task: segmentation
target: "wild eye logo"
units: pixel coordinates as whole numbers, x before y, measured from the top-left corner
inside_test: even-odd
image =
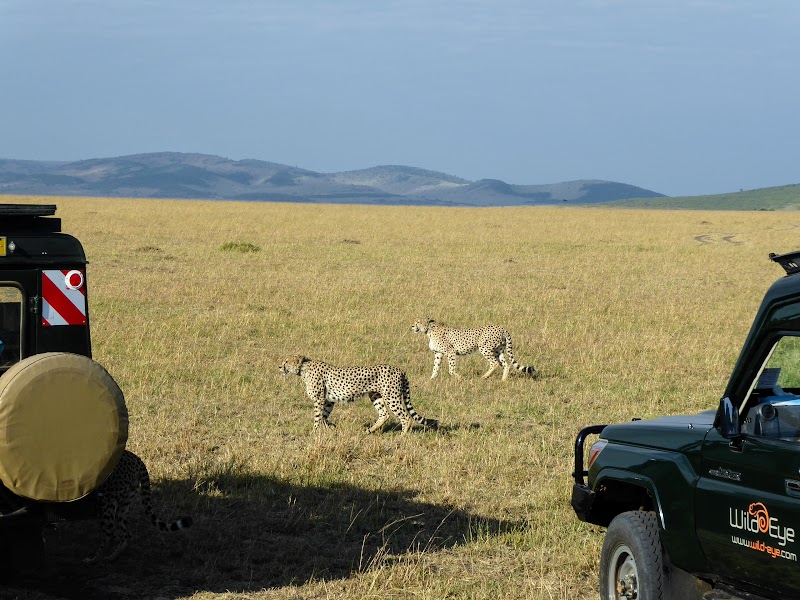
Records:
[[[765,506],[761,502],[750,504],[748,512],[749,515],[756,518],[758,531],[762,533],[767,533],[769,529],[770,520],[768,512]]]
[[[759,540],[749,540],[736,536],[732,536],[731,541],[735,544],[764,552],[775,558],[779,557],[791,560],[797,561],[797,555],[782,549],[788,543],[795,542],[795,532],[793,528],[781,525],[778,519],[770,516],[767,508],[762,502],[754,502],[749,505],[748,510],[729,508],[729,523],[732,528],[755,534],[765,534],[777,541],[779,547],[775,547]]]

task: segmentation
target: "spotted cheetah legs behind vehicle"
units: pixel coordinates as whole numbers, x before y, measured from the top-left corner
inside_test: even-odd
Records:
[[[432,379],[438,375],[443,355],[447,357],[449,374],[459,377],[456,371],[456,356],[469,354],[477,350],[489,362],[489,367],[483,378],[489,378],[500,364],[503,368],[502,380],[506,380],[511,366],[523,373],[532,376],[537,372],[534,366],[521,366],[513,356],[511,336],[504,328],[493,325],[477,328],[457,329],[431,319],[423,319],[415,322],[411,329],[415,332],[427,335],[429,339],[429,349],[435,353]]]
[[[131,537],[127,521],[127,517],[131,503],[139,492],[146,513],[156,527],[163,531],[174,531],[192,526],[192,517],[184,517],[170,523],[162,522],[153,511],[149,476],[146,466],[140,458],[126,449],[115,469],[105,482],[99,487],[97,493],[101,504],[102,538],[95,557],[84,559],[84,564],[92,564],[103,560],[108,561],[115,560],[126,547]],[[101,556],[104,550],[115,538],[118,544],[107,557]]]
[[[409,382],[405,373],[396,367],[385,365],[339,368],[299,355],[293,355],[285,358],[280,371],[285,375],[292,374],[300,376],[305,385],[307,396],[314,402],[314,431],[323,426],[333,426],[327,421],[335,403],[349,403],[361,396],[368,395],[378,414],[377,421],[366,431],[373,433],[379,430],[390,417],[386,407],[400,420],[403,435],[412,427],[414,421],[426,428],[439,429],[438,421],[421,417],[415,410],[411,403]]]

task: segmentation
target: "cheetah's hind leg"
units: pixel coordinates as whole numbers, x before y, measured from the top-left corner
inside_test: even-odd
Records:
[[[113,529],[113,524],[115,511],[111,508],[104,505],[102,508],[101,523],[101,538],[94,556],[83,558],[82,564],[89,566],[99,563],[103,558],[103,553],[108,544],[114,536]]]
[[[101,526],[102,530],[101,539],[96,554],[92,557],[87,557],[81,562],[85,565],[92,565],[104,561],[112,561],[117,558],[127,545],[130,537],[130,532],[127,525],[127,515],[130,508],[130,500],[122,503],[115,502],[107,498],[101,498]],[[117,545],[109,556],[103,557],[104,550],[109,547],[112,541],[117,541]]]
[[[374,433],[379,430],[389,418],[384,400],[378,392],[369,392],[369,397],[377,411],[378,417],[375,423],[367,429],[368,434]]]
[[[483,374],[482,378],[486,379],[489,378],[503,361],[502,355],[498,355],[497,351],[493,349],[489,350],[481,349],[480,352],[489,364],[488,370]],[[498,363],[498,357],[501,360]],[[505,368],[504,371],[505,374]]]

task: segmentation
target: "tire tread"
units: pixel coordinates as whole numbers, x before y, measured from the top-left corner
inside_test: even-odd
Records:
[[[601,553],[600,576],[600,597],[606,600],[607,579],[613,575],[609,571],[613,568],[608,563],[615,549],[621,544],[626,544],[634,556],[639,574],[639,600],[663,600],[666,581],[664,565],[664,554],[662,546],[658,521],[654,513],[641,511],[627,511],[616,516],[609,526]]]

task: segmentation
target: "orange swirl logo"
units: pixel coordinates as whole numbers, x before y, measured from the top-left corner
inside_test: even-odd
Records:
[[[754,502],[748,505],[748,510],[729,508],[729,525],[734,529],[753,534],[765,534],[777,541],[779,548],[774,548],[760,540],[734,537],[733,542],[739,544],[736,539],[740,540],[742,545],[768,552],[773,549],[777,552],[784,552],[783,548],[795,542],[796,533],[794,528],[781,523],[779,519],[770,515],[764,503]],[[758,548],[753,545],[758,543]]]
[[[762,533],[767,533],[770,526],[770,518],[766,507],[760,502],[750,504],[748,514],[757,519],[758,530]]]

